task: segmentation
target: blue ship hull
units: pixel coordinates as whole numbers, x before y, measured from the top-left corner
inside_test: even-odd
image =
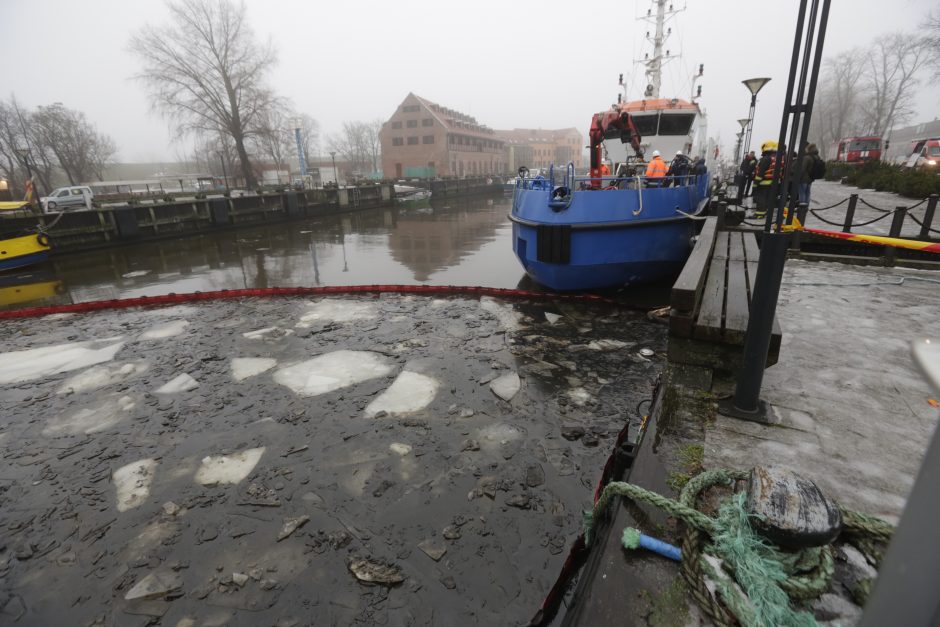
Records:
[[[48,259],[49,253],[47,249],[43,251],[0,260],[0,271],[23,267],[43,262]]]
[[[707,201],[709,177],[704,175],[682,187],[636,189],[590,190],[573,191],[568,202],[552,201],[551,185],[529,185],[530,181],[520,184],[515,190],[512,214],[514,251],[529,276],[539,284],[558,291],[588,290],[649,283],[671,278],[680,272],[690,252],[697,229],[695,221],[683,214],[696,214],[702,211]]]

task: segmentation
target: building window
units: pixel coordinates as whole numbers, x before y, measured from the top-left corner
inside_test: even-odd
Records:
[[[416,136],[411,136],[407,138],[407,144],[410,145],[417,145],[418,143],[418,137]]]
[[[456,143],[456,139],[454,135],[449,135],[448,138],[448,140],[450,144],[454,144]]]
[[[392,128],[395,129],[401,129],[402,127],[402,122],[400,121],[394,121],[396,122],[392,122]]]
[[[407,123],[407,127],[410,128],[416,128],[417,126],[417,120],[408,120]]]
[[[422,126],[425,127],[429,127],[433,126],[433,119],[429,118],[426,118],[422,119]]]
[[[392,140],[392,145],[395,146],[402,146],[403,144],[403,138],[401,137],[394,137]]]
[[[404,106],[402,107],[402,111],[406,113],[412,112],[416,112],[420,110],[420,107],[417,105],[412,105],[408,106]]]
[[[434,142],[434,136],[432,135],[424,135],[422,139],[422,143],[425,144],[433,144]]]

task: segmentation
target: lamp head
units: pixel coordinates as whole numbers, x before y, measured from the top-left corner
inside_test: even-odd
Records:
[[[742,129],[742,131],[746,128],[750,120],[749,118],[745,118],[743,119],[739,119],[737,120]]]
[[[756,96],[763,86],[771,80],[770,78],[753,78],[751,79],[747,79],[741,82],[750,90],[751,94]]]

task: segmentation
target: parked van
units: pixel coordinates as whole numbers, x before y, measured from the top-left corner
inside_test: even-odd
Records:
[[[73,186],[69,187],[63,187],[55,189],[49,196],[40,198],[44,212],[55,212],[65,210],[69,208],[91,208],[94,195],[91,189],[86,186]]]
[[[936,172],[940,170],[940,137],[918,139],[911,142],[910,153],[905,162],[905,167],[919,169],[924,169]]]

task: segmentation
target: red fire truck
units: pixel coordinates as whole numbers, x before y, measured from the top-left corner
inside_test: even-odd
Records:
[[[861,164],[868,161],[881,159],[883,144],[881,137],[869,136],[867,137],[854,137],[842,139],[839,143],[836,157],[836,161],[851,164]]]

